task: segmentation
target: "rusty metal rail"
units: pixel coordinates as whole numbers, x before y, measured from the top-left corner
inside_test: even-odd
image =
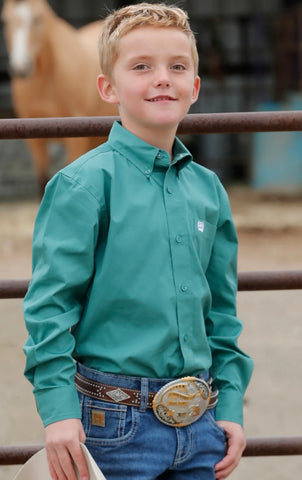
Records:
[[[239,133],[293,131],[302,130],[302,111],[277,111],[275,112],[246,112],[232,113],[190,114],[185,117],[180,124],[178,129],[178,133],[186,134],[223,133]],[[88,136],[108,136],[112,123],[120,117],[63,117],[58,118],[12,119],[0,119],[0,139],[40,138],[79,137]]]
[[[289,290],[302,289],[302,270],[295,270],[293,271],[266,271],[258,272],[260,271],[250,272],[239,272],[238,277],[238,291],[247,291],[282,290]]]
[[[10,280],[2,279],[4,280],[0,280],[0,299],[12,299],[23,298],[25,295],[27,291],[29,283],[29,280]]]
[[[302,455],[302,437],[289,437],[277,438],[266,437],[262,438],[247,438],[247,446],[243,454],[244,457],[285,456],[289,456]],[[43,448],[43,445],[16,445],[12,446],[0,446],[0,465],[16,465],[25,463],[30,457]]]
[[[302,270],[298,270],[294,271],[284,271],[240,272],[238,275],[238,291],[290,290],[302,289]],[[29,280],[25,279],[14,280],[0,279],[0,299],[4,299],[23,298],[25,295],[29,284]]]

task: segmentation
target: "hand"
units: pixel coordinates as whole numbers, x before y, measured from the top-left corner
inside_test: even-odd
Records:
[[[74,463],[77,467],[81,480],[89,480],[89,474],[87,464],[83,453],[80,444],[85,442],[85,434],[80,419],[67,419],[50,424],[45,429],[45,443],[49,467],[50,473],[53,480],[77,480],[77,478],[73,464]]]
[[[246,442],[244,432],[242,427],[238,424],[233,422],[223,421],[217,421],[218,425],[225,430],[228,443],[228,449],[226,455],[221,462],[218,463],[215,467],[216,480],[224,480],[238,465],[243,452],[246,446]]]

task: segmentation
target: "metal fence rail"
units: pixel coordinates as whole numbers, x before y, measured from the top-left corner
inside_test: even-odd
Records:
[[[302,112],[296,111],[280,112],[264,112],[201,114],[195,114],[187,115],[179,126],[178,133],[200,134],[205,133],[237,133],[267,131],[293,131],[302,130]],[[94,136],[107,136],[113,123],[119,117],[95,117],[71,118],[28,119],[10,119],[0,120],[0,139],[35,138],[48,138]],[[302,270],[289,271],[241,272],[238,276],[238,291],[287,290],[302,289]],[[293,455],[302,455],[302,436],[297,437],[285,437],[247,438],[247,446],[243,455],[247,457]],[[0,446],[0,465],[10,465],[23,464],[35,453],[43,447],[43,445],[22,445]],[[19,299],[23,298],[28,288],[29,280],[25,279],[15,280],[2,279],[0,283],[0,299]]]
[[[294,271],[284,271],[240,272],[238,275],[238,291],[253,291],[276,290],[289,290],[302,289],[302,270],[298,270]],[[4,299],[23,298],[28,288],[29,280],[24,279],[16,280],[0,279],[0,299]]]
[[[179,123],[178,133],[185,134],[189,133],[193,134],[216,133],[240,133],[288,131],[293,131],[302,130],[302,111],[277,111],[275,112],[252,112],[230,113],[202,114],[189,114]],[[60,118],[10,119],[0,119],[0,139],[39,138],[80,137],[87,136],[107,136],[114,121],[120,117],[65,117]]]
[[[262,438],[247,438],[247,446],[243,454],[244,457],[269,456],[289,456],[302,455],[302,437],[293,437],[277,438],[266,437]],[[16,445],[12,446],[0,446],[0,466],[22,464],[26,462],[30,457],[43,448],[43,445]]]

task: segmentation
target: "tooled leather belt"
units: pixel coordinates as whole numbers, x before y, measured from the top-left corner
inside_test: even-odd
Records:
[[[109,385],[86,378],[77,372],[75,376],[75,385],[78,391],[88,396],[98,400],[130,406],[139,407],[141,402],[141,393],[139,390]],[[202,382],[208,386],[209,392],[209,398],[205,409],[210,409],[216,406],[218,399],[218,390],[212,391],[211,380],[207,382],[191,377],[185,377],[185,379],[189,378],[198,382]],[[154,399],[157,394],[156,392],[149,392],[148,397],[147,408],[154,408]],[[168,386],[176,381],[169,383],[162,388],[164,389]],[[181,382],[182,378],[178,381]]]

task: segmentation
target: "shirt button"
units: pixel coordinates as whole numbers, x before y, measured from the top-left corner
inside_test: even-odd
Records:
[[[167,190],[168,193],[171,194],[173,193],[173,189],[170,187],[168,187]]]
[[[188,339],[188,335],[184,335],[184,339],[183,337],[185,343],[187,343]]]
[[[181,291],[183,292],[187,292],[188,288],[189,287],[185,284],[182,284],[181,287]]]
[[[157,158],[161,158],[161,153],[158,153],[157,156]]]
[[[151,174],[151,170],[150,169],[146,169],[145,172],[146,175],[150,175]]]
[[[175,239],[177,243],[181,243],[182,242],[182,238],[181,235],[176,235]]]

